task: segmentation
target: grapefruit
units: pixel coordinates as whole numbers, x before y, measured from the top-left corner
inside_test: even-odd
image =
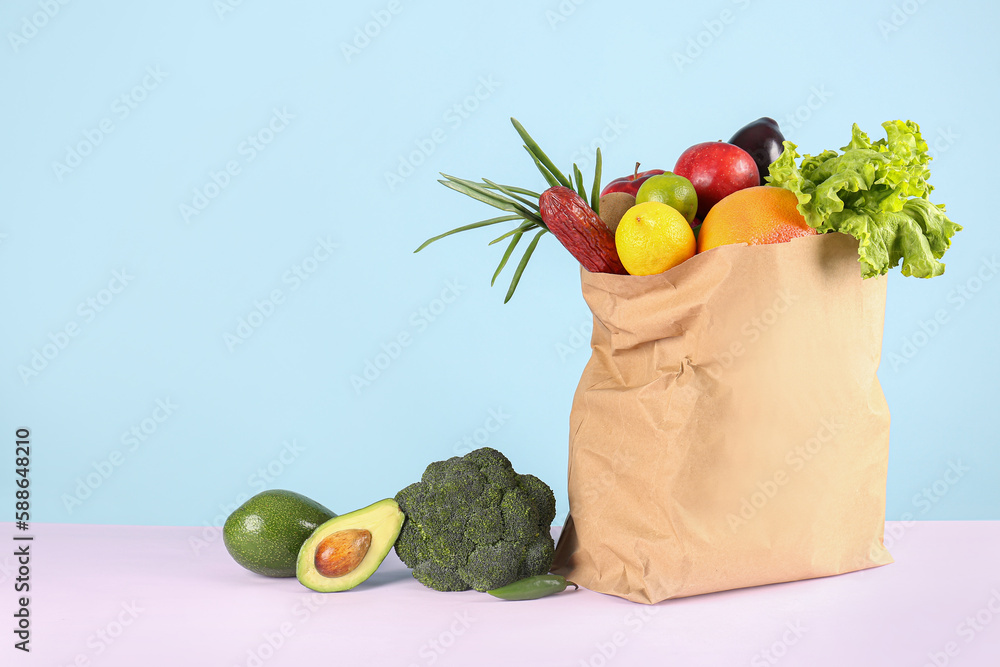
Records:
[[[698,235],[698,251],[702,252],[718,246],[739,243],[755,245],[787,242],[793,238],[818,234],[816,230],[809,226],[796,207],[797,201],[795,194],[784,188],[772,186],[754,186],[737,191],[727,196],[714,205],[705,218]]]

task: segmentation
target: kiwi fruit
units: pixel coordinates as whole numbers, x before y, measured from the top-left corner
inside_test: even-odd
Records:
[[[599,216],[613,235],[623,215],[628,209],[635,205],[636,201],[635,197],[630,194],[622,192],[612,192],[600,197],[599,210]]]

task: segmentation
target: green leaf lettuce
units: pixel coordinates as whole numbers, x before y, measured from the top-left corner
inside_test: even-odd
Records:
[[[945,266],[939,260],[950,246],[952,236],[963,228],[945,216],[945,206],[932,204],[928,198],[930,191],[927,147],[916,122],[899,120],[882,123],[888,137],[874,142],[854,124],[850,143],[838,152],[829,149],[815,156],[799,156],[793,143],[784,141],[784,153],[770,166],[769,184],[792,190],[798,200],[797,207],[809,225],[821,233],[835,231],[849,234],[859,240],[859,258],[864,278],[884,274],[902,262],[902,273],[907,276],[928,278],[944,274]]]

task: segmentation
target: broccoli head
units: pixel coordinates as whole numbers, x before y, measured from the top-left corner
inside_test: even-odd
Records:
[[[440,591],[492,590],[526,577],[549,573],[555,549],[549,529],[555,515],[555,500],[552,490],[535,476],[517,474],[504,454],[491,448],[480,448],[466,455],[429,464],[419,482],[409,485],[394,497],[406,517],[395,546],[398,557],[413,570],[413,576],[426,586]]]

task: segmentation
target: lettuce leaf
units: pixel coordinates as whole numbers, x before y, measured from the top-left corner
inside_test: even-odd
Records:
[[[932,204],[927,197],[934,188],[929,184],[928,149],[916,122],[896,120],[883,123],[887,138],[874,142],[854,124],[850,143],[838,152],[829,149],[815,156],[800,156],[792,142],[784,141],[784,152],[770,167],[767,183],[793,191],[799,201],[797,207],[809,225],[821,233],[833,231],[849,234],[859,240],[859,260],[864,278],[880,275],[902,263],[901,272],[907,276],[928,278],[944,274],[945,266],[939,261],[950,246],[952,236],[963,228],[946,217],[944,206]]]

